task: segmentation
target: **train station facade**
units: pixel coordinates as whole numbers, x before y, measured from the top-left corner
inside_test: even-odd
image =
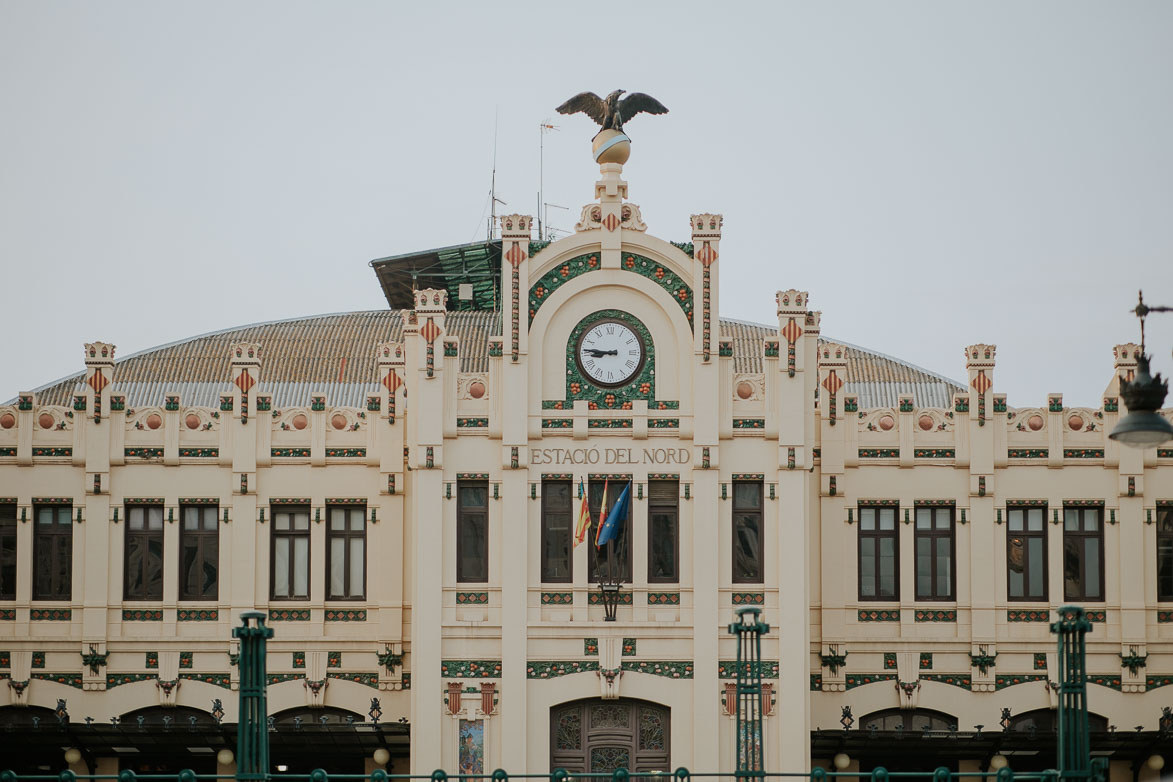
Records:
[[[499,240],[372,261],[389,308],[257,324],[193,338],[117,360],[113,344],[85,343],[83,371],[0,406],[0,727],[9,768],[59,771],[68,747],[75,772],[231,770],[239,677],[231,631],[244,611],[262,610],[275,631],[267,656],[273,763],[292,770],[519,772],[736,768],[735,640],[726,630],[740,607],[758,606],[770,628],[763,641],[765,767],[775,771],[821,766],[983,769],[1005,757],[1016,771],[1053,766],[1057,665],[1050,625],[1060,604],[1082,604],[1094,624],[1087,649],[1093,750],[1109,758],[1114,779],[1153,778],[1148,759],[1167,749],[1173,674],[1173,449],[1128,450],[1106,438],[1122,411],[1117,384],[1135,370],[1138,346],[1124,343],[1086,367],[1105,378],[1099,407],[1069,407],[1059,394],[1016,408],[998,390],[995,345],[957,346],[959,382],[823,334],[822,306],[834,310],[834,289],[809,294],[777,281],[777,323],[754,325],[717,312],[724,226],[720,214],[694,214],[677,244],[649,234],[618,164],[607,163],[572,235],[554,242],[535,241],[529,216],[502,216]],[[573,540],[584,494],[596,524],[606,487],[609,502],[630,486],[617,545],[601,550]],[[605,621],[600,575],[620,583],[615,621]]]

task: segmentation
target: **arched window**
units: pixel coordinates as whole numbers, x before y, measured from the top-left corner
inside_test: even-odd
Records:
[[[1055,733],[1058,728],[1058,711],[1054,709],[1039,709],[1011,716],[1010,731],[1017,732]],[[1089,712],[1088,716],[1089,732],[1106,732],[1108,728],[1107,718]]]
[[[363,723],[367,718],[362,715],[345,709],[334,707],[322,707],[318,708],[298,707],[278,712],[272,715],[274,726],[295,725],[311,726],[334,725],[343,725]]]
[[[198,727],[213,726],[217,723],[210,713],[199,709],[181,706],[152,706],[125,713],[120,718],[120,722],[126,726],[133,727],[138,724],[145,726],[161,726]]]
[[[922,731],[926,730],[939,731],[956,730],[958,723],[956,718],[945,713],[923,709],[911,710],[889,709],[871,713],[860,719],[860,729],[865,730],[892,731]]]

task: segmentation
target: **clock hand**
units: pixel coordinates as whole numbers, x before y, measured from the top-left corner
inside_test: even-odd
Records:
[[[613,350],[603,350],[588,348],[584,349],[584,353],[588,353],[593,357],[597,358],[609,355],[618,355],[617,349]]]

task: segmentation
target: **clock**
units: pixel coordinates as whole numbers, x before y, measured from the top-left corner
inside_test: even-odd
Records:
[[[575,359],[579,370],[584,377],[601,387],[612,388],[620,386],[628,382],[641,371],[645,360],[646,352],[642,338],[628,325],[616,318],[603,318],[591,324],[582,332],[575,348]]]

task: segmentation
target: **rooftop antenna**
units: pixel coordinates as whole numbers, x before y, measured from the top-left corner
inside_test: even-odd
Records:
[[[487,233],[487,240],[491,242],[495,237],[495,233],[497,228],[496,213],[496,208],[497,204],[508,205],[502,200],[497,198],[495,194],[495,182],[497,151],[497,111],[495,108],[493,155],[493,161],[491,181],[490,202],[490,214]]]
[[[560,130],[558,127],[551,124],[551,120],[547,117],[539,126],[540,132],[539,179],[538,204],[538,240],[544,240],[545,236],[543,226],[542,207],[544,203],[543,195],[544,189],[544,137],[547,132]]]
[[[548,202],[543,202],[544,219],[546,226],[546,235],[539,234],[539,239],[546,241],[553,241],[558,230],[552,227],[549,222],[548,213],[548,209],[552,207],[556,209],[560,209],[565,211],[569,211],[568,207]]]

